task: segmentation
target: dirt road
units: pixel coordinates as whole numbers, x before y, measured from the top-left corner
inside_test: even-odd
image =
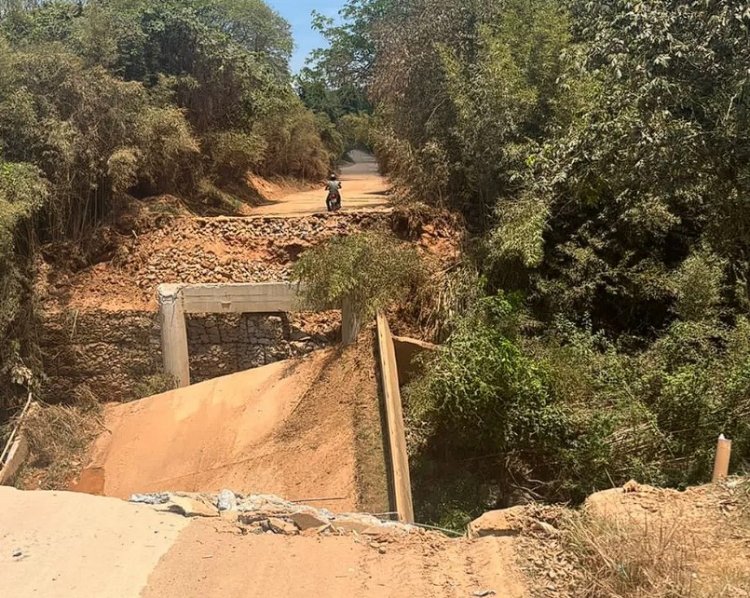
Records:
[[[513,566],[512,539],[486,538],[478,541],[450,540],[432,535],[421,535],[394,540],[382,553],[370,546],[366,538],[349,536],[312,538],[277,536],[271,534],[242,536],[225,529],[221,522],[197,521],[184,531],[149,579],[143,598],[223,598],[227,596],[305,598],[312,596],[319,598],[464,598],[479,594],[516,598],[525,595],[520,576]]]
[[[243,534],[235,523],[222,519],[190,519],[113,499],[70,493],[25,492],[0,487],[0,582],[4,596],[72,598],[193,598],[206,598],[283,596],[287,598],[393,597],[424,598],[465,597],[490,589],[498,596],[513,598],[524,596],[520,574],[513,566],[510,538],[486,538],[478,541],[450,540],[431,534],[415,534],[393,539],[383,551],[372,548],[364,536],[287,536]]]
[[[0,586],[3,596],[25,598],[33,596],[66,598],[123,597],[137,597],[162,556],[173,546],[181,530],[189,525],[189,520],[169,514],[159,513],[148,507],[134,505],[115,499],[60,492],[23,492],[7,487],[0,487]]]
[[[388,187],[386,180],[379,174],[377,163],[373,157],[360,151],[353,151],[350,155],[354,163],[346,166],[342,169],[340,177],[342,184],[342,211],[383,210],[389,207],[387,195]],[[251,209],[248,215],[267,216],[303,216],[326,211],[325,204],[326,191],[321,186],[320,190],[309,191],[292,194],[263,206]]]

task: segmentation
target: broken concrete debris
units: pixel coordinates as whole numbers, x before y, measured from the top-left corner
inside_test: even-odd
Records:
[[[168,510],[180,513],[187,517],[219,517],[219,510],[211,503],[206,500],[199,497],[193,498],[189,496],[176,495],[172,495],[169,501],[166,505]]]
[[[420,530],[415,527],[391,521],[385,521],[368,514],[335,514],[327,510],[296,504],[272,495],[253,495],[243,496],[228,490],[224,490],[217,495],[178,493],[139,494],[131,497],[131,502],[150,505],[159,510],[179,513],[186,517],[218,517],[233,513],[243,533],[271,533],[283,535],[307,535],[352,534],[372,536],[394,534],[406,534]]]
[[[167,493],[158,493],[156,494],[135,494],[130,497],[129,502],[141,504],[147,504],[151,505],[164,504],[170,501],[170,495]]]
[[[311,529],[318,529],[330,525],[330,520],[323,516],[318,515],[312,512],[299,512],[291,515],[291,520],[302,532]]]
[[[300,532],[295,524],[290,521],[274,517],[270,517],[265,523],[263,527],[267,527],[268,531],[272,531],[274,533],[282,535],[296,535]]]
[[[236,510],[237,506],[237,500],[236,496],[233,491],[227,490],[222,490],[219,494],[217,500],[217,507],[220,512],[228,511],[232,511]]]

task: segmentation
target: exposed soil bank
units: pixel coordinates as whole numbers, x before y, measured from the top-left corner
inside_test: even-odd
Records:
[[[106,431],[99,439],[76,490],[125,498],[135,493],[167,491],[216,492],[226,487],[243,492],[281,495],[291,500],[334,498],[315,504],[338,512],[359,510],[362,495],[357,472],[368,471],[363,481],[368,511],[388,512],[387,485],[382,448],[354,433],[364,425],[354,420],[364,409],[371,415],[365,427],[381,438],[376,377],[371,345],[365,341],[357,348],[318,351],[303,359],[286,361],[220,378],[128,404],[106,407]],[[360,450],[359,441],[368,445]],[[357,462],[360,457],[370,466]]]

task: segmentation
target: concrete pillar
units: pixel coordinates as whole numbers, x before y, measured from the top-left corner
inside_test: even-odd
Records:
[[[186,321],[179,285],[160,285],[158,292],[161,326],[162,352],[165,373],[172,375],[175,379],[178,387],[190,386],[189,356]]]
[[[360,331],[361,325],[360,319],[356,314],[351,302],[347,299],[344,299],[342,307],[342,345],[347,346],[356,343]]]

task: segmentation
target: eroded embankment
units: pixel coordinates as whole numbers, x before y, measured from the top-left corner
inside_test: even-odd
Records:
[[[318,351],[302,359],[290,360],[220,378],[131,403],[106,407],[106,431],[97,441],[88,464],[75,488],[79,491],[124,498],[136,493],[169,491],[216,492],[228,487],[241,492],[277,494],[292,500],[316,499],[316,504],[339,512],[360,510],[383,513],[389,509],[373,345],[367,332],[356,347]]]
[[[50,402],[66,402],[79,384],[87,384],[102,401],[124,401],[146,396],[138,392],[144,380],[161,373],[160,333],[155,292],[160,283],[231,283],[277,281],[289,279],[291,266],[302,251],[336,236],[387,226],[387,215],[362,213],[298,218],[229,218],[208,219],[161,216],[144,220],[135,234],[113,236],[112,259],[75,272],[53,264],[43,267],[37,286],[42,308],[40,341],[47,375],[44,398]],[[333,343],[341,318],[336,312],[325,314],[298,314],[190,315],[188,325],[192,380],[201,381],[305,354]]]
[[[145,380],[161,372],[160,337],[155,288],[162,283],[246,283],[288,280],[292,266],[302,252],[334,237],[372,230],[396,230],[403,235],[410,225],[396,213],[366,211],[284,218],[197,218],[154,215],[133,220],[132,234],[114,234],[108,238],[107,260],[78,271],[59,263],[42,264],[36,287],[42,309],[40,340],[47,378],[43,398],[49,402],[67,402],[78,385],[86,383],[102,401],[124,401],[147,396],[136,392]],[[258,314],[206,316],[190,315],[188,325],[192,380],[200,381],[298,356],[331,344],[336,337],[341,320],[338,312],[323,314],[278,315]],[[425,250],[440,256],[451,255],[458,249],[452,231],[426,223],[413,228],[409,238]]]

